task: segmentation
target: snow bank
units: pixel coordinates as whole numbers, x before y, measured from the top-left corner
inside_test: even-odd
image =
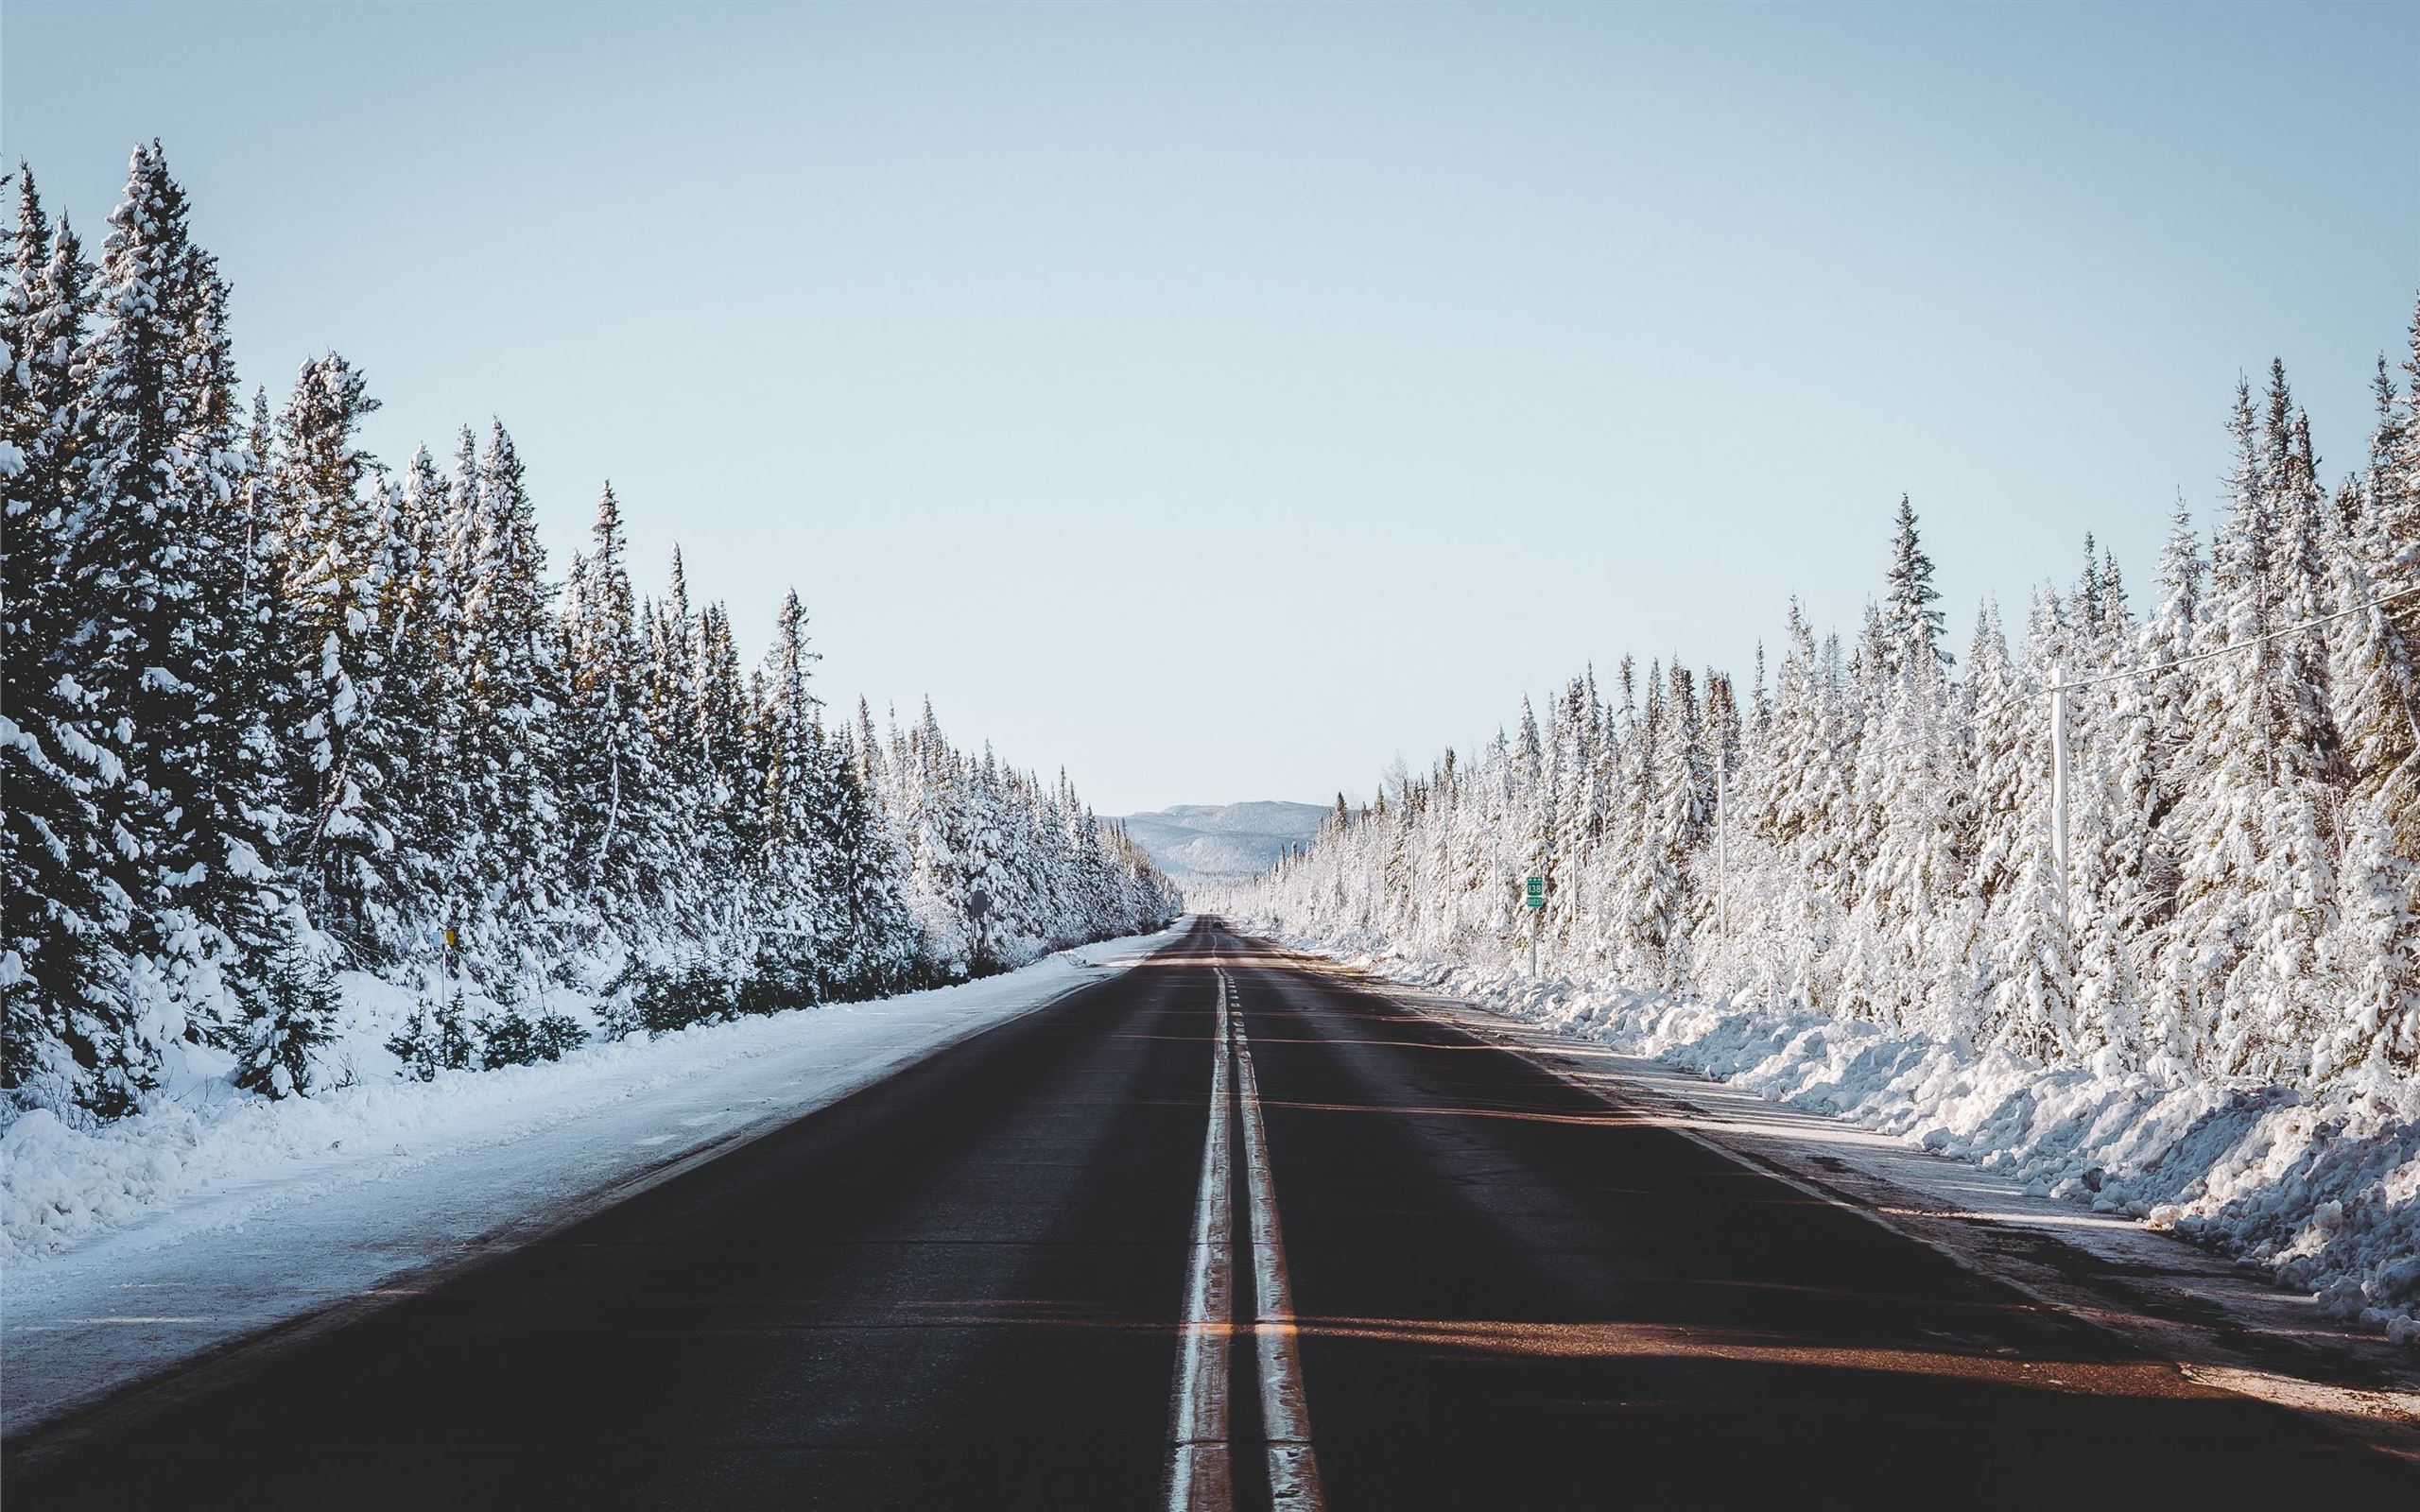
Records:
[[[580,1201],[664,1169],[696,1151],[824,1107],[936,1052],[1133,964],[1178,936],[1184,921],[1169,931],[1063,952],[1017,971],[890,999],[796,1011],[577,1051],[560,1062],[413,1082],[378,1079],[310,1098],[269,1103],[233,1093],[189,1099],[86,1133],[42,1113],[21,1117],[0,1136],[0,1223],[8,1258],[5,1330],[0,1332],[8,1432],[17,1435],[132,1383],[268,1328],[389,1295],[401,1276],[543,1228]],[[384,1015],[377,1003],[362,1000],[363,1033]],[[215,1085],[204,1065],[186,1068],[196,1089]]]
[[[347,974],[345,1030],[336,1057],[371,1078],[316,1095],[272,1102],[236,1092],[226,1081],[227,1057],[193,1049],[172,1077],[171,1091],[138,1115],[89,1130],[74,1128],[45,1109],[25,1112],[0,1132],[0,1260],[16,1271],[161,1209],[239,1183],[262,1201],[221,1203],[220,1227],[241,1224],[261,1206],[389,1175],[397,1160],[424,1160],[515,1141],[580,1115],[786,1052],[857,1049],[887,1055],[935,1033],[986,1024],[1056,996],[1102,963],[1125,964],[1168,937],[1166,934],[1060,953],[1015,972],[891,999],[800,1010],[589,1046],[557,1062],[486,1071],[441,1072],[432,1083],[395,1079],[395,1061],[379,1041],[414,999],[407,990]]]
[[[2031,1194],[2064,1199],[2188,1237],[2316,1297],[2324,1314],[2382,1330],[2395,1342],[2420,1345],[2420,1086],[2380,1083],[2311,1095],[2273,1084],[2204,1080],[2171,1083],[2113,1069],[2045,1069],[2010,1055],[1811,1014],[1675,1000],[1600,980],[1530,980],[1517,971],[1405,959],[1369,939],[1322,940],[1278,936],[1289,945],[1449,994],[1512,1019],[1713,1076],[1778,1103],[1841,1117],[2014,1179]]]

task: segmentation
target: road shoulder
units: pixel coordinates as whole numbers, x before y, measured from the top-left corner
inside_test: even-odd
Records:
[[[2420,1369],[2408,1349],[2324,1317],[2308,1295],[2282,1291],[2179,1239],[2024,1191],[1979,1168],[1841,1120],[1772,1103],[1741,1089],[1497,1014],[1470,1002],[1380,977],[1257,937],[1253,947],[1282,954],[1309,970],[1496,1045],[1571,1085],[1859,1214],[2053,1309],[2111,1332],[2204,1383],[2294,1408],[2373,1448],[2420,1464]]]
[[[9,1265],[0,1356],[7,1376],[6,1431],[12,1454],[34,1436],[113,1400],[172,1382],[182,1390],[233,1356],[295,1346],[655,1186],[973,1038],[1111,978],[1184,936],[1184,919],[1166,932],[1061,954],[1022,971],[956,988],[725,1026],[754,1041],[727,1056],[666,1055],[667,1067],[634,1068],[624,1085],[606,1077],[555,1102],[492,1103],[492,1115],[385,1147],[329,1150],[203,1190],[58,1255]]]

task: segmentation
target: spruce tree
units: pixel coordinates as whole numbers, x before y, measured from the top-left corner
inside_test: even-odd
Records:
[[[700,613],[695,680],[693,740],[700,803],[695,823],[700,853],[710,872],[729,878],[750,876],[766,845],[756,798],[761,786],[748,736],[751,705],[726,609],[712,602]]]
[[[861,700],[858,734],[834,763],[825,816],[825,843],[838,885],[833,895],[840,901],[850,994],[890,991],[905,984],[917,957],[913,921],[903,886],[907,865],[896,826],[884,812],[872,779],[880,774],[879,755],[866,756],[863,743],[871,731],[870,717]]]
[[[342,1000],[326,968],[289,937],[277,946],[266,971],[262,1005],[232,1079],[236,1087],[274,1099],[305,1093],[312,1088],[314,1054],[334,1038]]]
[[[122,767],[122,779],[94,793],[109,831],[108,877],[129,899],[131,928],[124,1005],[128,1034],[114,1072],[120,1104],[153,1083],[166,1044],[236,1015],[227,981],[244,948],[204,906],[215,884],[225,900],[245,898],[261,879],[219,874],[243,861],[230,851],[258,829],[212,785],[228,777],[247,726],[240,712],[218,706],[213,683],[230,649],[224,585],[233,553],[225,538],[242,469],[224,327],[225,287],[211,258],[190,240],[187,200],[156,143],[136,148],[97,272],[97,325],[71,363],[71,381],[85,397],[91,422],[60,566],[60,586],[80,608],[61,645],[96,713],[95,731]]]
[[[2355,795],[2372,801],[2397,854],[2420,864],[2420,315],[2414,315],[2411,400],[2399,395],[2381,361],[2376,379],[2377,418],[2365,467],[2344,494],[2335,592],[2343,609],[2377,606],[2349,617],[2337,632],[2329,680],[2334,721],[2342,735],[2347,784]]]
[[[180,658],[173,674],[191,691],[162,714],[161,770],[182,784],[156,790],[175,819],[162,826],[154,860],[164,878],[174,878],[157,929],[186,965],[182,992],[195,1029],[229,1043],[262,1005],[263,965],[282,937],[290,899],[279,868],[283,828],[275,724],[283,710],[273,680],[274,558],[263,524],[252,437],[239,416],[227,316],[228,288],[206,253],[189,248],[182,256],[177,301],[184,339],[176,401],[184,434],[180,448],[192,462],[190,536],[177,624],[168,640]]]
[[[15,221],[0,255],[0,495],[6,502],[0,636],[5,638],[5,702],[0,704],[0,787],[7,795],[0,833],[0,894],[5,894],[6,937],[0,940],[0,1087],[18,1105],[48,1107],[75,1116],[123,1111],[141,1089],[125,1081],[125,966],[131,902],[108,860],[112,841],[95,795],[118,780],[123,767],[98,729],[102,711],[77,673],[69,633],[78,610],[64,573],[73,556],[86,455],[88,412],[71,366],[92,315],[91,269],[64,221],[53,232],[29,171],[20,169]]]
[[[1932,584],[1933,563],[1920,546],[1914,515],[1908,496],[1903,493],[1895,517],[1892,561],[1888,574],[1882,618],[1882,641],[1889,666],[1897,671],[1924,659],[1945,662],[1949,659],[1939,644],[1945,622],[1943,613],[1933,607],[1940,595]]]
[[[467,427],[461,438],[453,487],[457,525],[452,550],[459,561],[463,713],[460,762],[477,900],[465,920],[475,933],[501,931],[490,948],[519,940],[552,912],[572,883],[561,795],[574,751],[566,735],[568,692],[532,507],[515,447],[499,422],[480,455]]]
[[[1174,898],[1123,833],[1100,826],[1067,785],[951,747],[932,717],[878,742],[862,701],[857,731],[826,736],[806,686],[804,618],[790,603],[775,658],[749,679],[722,604],[694,609],[681,566],[662,606],[633,606],[616,503],[605,493],[593,557],[574,558],[567,599],[556,612],[517,456],[499,424],[483,451],[466,430],[449,478],[424,450],[393,480],[358,442],[372,402],[358,373],[334,353],[306,364],[278,415],[256,389],[249,425],[236,404],[224,280],[188,232],[189,208],[156,143],[138,148],[97,269],[21,178],[15,224],[0,234],[0,483],[6,487],[5,704],[0,704],[0,875],[9,894],[0,971],[8,1016],[0,1074],[12,1103],[110,1117],[137,1107],[180,1035],[239,1050],[239,1081],[269,1096],[304,1092],[337,1005],[325,956],[382,969],[443,922],[460,930],[458,965],[506,995],[537,969],[567,981],[600,959],[700,984],[722,1002],[757,938],[813,941],[755,1003],[889,990],[967,953],[967,901],[979,889],[994,900],[983,947],[1003,965],[1113,927],[1158,920]],[[474,1051],[458,989],[397,1036],[397,1053],[420,1074],[466,1065]],[[569,1019],[515,1014],[490,1022],[490,1059],[552,1058],[580,1038]],[[1402,835],[1426,789],[1406,779],[1380,800],[1381,828]],[[670,975],[643,958],[669,946],[711,964]]]
[[[843,952],[851,947],[846,890],[851,881],[840,865],[839,837],[832,829],[829,812],[837,798],[809,683],[809,669],[815,655],[807,646],[804,613],[794,592],[786,595],[776,618],[775,636],[762,679],[764,694],[754,765],[761,773],[757,827],[762,836],[761,872],[769,908],[786,933],[778,951],[793,973],[803,971],[811,983],[810,995],[820,998],[842,985],[832,973],[845,971]]]
[[[1970,748],[1954,723],[1946,678],[1940,659],[1927,657],[1909,662],[1903,674],[1887,679],[1874,717],[1859,739],[1858,783],[1877,824],[1872,857],[1862,869],[1857,908],[1876,956],[1874,994],[1885,1021],[1942,1033],[1962,1033],[1967,1026],[1942,1012],[1953,1005],[1937,986],[1956,976],[1965,958],[1970,859],[1974,844],[1976,779]]]
[[[208,562],[210,607],[195,625],[203,645],[202,677],[213,705],[193,758],[208,800],[199,814],[194,847],[203,870],[189,895],[189,906],[226,944],[222,968],[242,1018],[258,1011],[267,962],[285,935],[295,897],[287,873],[286,845],[296,824],[286,806],[281,732],[294,717],[294,688],[281,673],[283,662],[283,532],[274,472],[274,430],[265,393],[256,389],[240,451],[241,480],[219,519]],[[221,1025],[222,1043],[242,1032],[239,1023]]]
[[[287,512],[286,647],[302,721],[289,740],[289,800],[300,820],[296,857],[315,920],[363,959],[383,959],[398,942],[406,858],[399,848],[402,754],[395,711],[387,705],[393,644],[380,619],[394,578],[406,568],[400,499],[376,460],[355,445],[359,423],[379,405],[351,364],[333,352],[304,364],[281,421],[280,494]]]
[[[396,829],[398,907],[415,936],[450,919],[461,908],[460,890],[475,858],[466,821],[468,801],[460,751],[469,716],[462,630],[462,590],[452,547],[454,496],[424,446],[408,462],[393,500],[396,515],[393,568],[378,593],[378,626],[384,661],[382,719],[391,733],[392,811]]]
[[[407,1078],[423,1082],[433,1081],[441,1066],[439,1043],[431,1021],[433,1005],[425,996],[417,1001],[403,1024],[385,1042],[385,1048],[401,1062],[401,1074]]]
[[[583,558],[566,615],[569,703],[564,827],[573,890],[589,907],[624,922],[660,899],[660,859],[650,852],[655,781],[653,744],[645,724],[647,667],[627,566],[618,502],[609,483],[600,494],[592,555]]]

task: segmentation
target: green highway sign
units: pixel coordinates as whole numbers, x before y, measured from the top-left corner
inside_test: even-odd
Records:
[[[1541,909],[1545,906],[1546,880],[1543,876],[1532,875],[1526,879],[1525,906],[1533,909]]]

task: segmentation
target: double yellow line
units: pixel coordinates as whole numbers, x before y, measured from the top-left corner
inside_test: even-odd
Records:
[[[1271,1503],[1282,1512],[1320,1512],[1324,1502],[1309,1429],[1284,1247],[1269,1165],[1268,1143],[1247,1035],[1236,1007],[1236,990],[1225,971],[1217,969],[1217,1031],[1208,1122],[1187,1281],[1184,1339],[1175,1383],[1166,1504],[1173,1512],[1225,1512],[1233,1501],[1232,1429],[1227,1400],[1234,1318],[1233,1125],[1240,1112],[1247,1216],[1256,1306],[1253,1335]]]

